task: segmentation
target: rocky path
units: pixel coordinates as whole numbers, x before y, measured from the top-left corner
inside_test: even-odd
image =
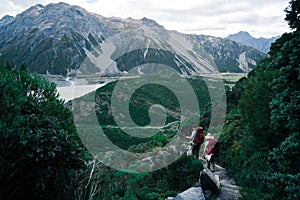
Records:
[[[198,185],[187,190],[179,194],[175,197],[170,197],[165,200],[234,200],[239,199],[240,195],[239,191],[240,187],[236,185],[234,180],[228,176],[228,174],[225,169],[220,166],[216,165],[215,172],[212,172],[204,166],[204,169],[200,173],[199,183]]]
[[[216,164],[216,168],[215,172],[211,172],[213,175],[216,181],[219,186],[220,190],[219,194],[214,194],[209,190],[204,191],[204,192],[206,199],[215,200],[230,200],[237,199],[241,196],[240,195],[239,191],[240,187],[236,185],[234,180],[228,176],[228,174],[225,169],[217,165]]]

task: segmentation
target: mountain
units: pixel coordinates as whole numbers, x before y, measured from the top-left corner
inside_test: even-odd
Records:
[[[114,74],[125,73],[137,66],[137,74],[155,67],[152,63],[167,65],[184,75],[197,75],[205,73],[213,73],[217,70],[221,72],[247,72],[254,68],[257,62],[267,55],[259,51],[230,40],[203,35],[190,35],[168,30],[153,20],[145,18],[138,20],[130,18],[122,19],[114,17],[108,18],[87,11],[80,7],[62,3],[44,5],[39,4],[32,7],[14,17],[6,16],[0,20],[0,55],[2,59],[17,64],[26,62],[29,70],[42,74],[51,73],[49,74],[63,75],[83,73],[97,73]]]
[[[268,53],[270,49],[271,43],[272,43],[281,36],[278,36],[270,38],[255,38],[251,36],[248,32],[241,31],[235,34],[231,34],[227,37],[226,38],[231,40],[257,49],[261,51],[261,52]]]
[[[14,18],[14,17],[7,15],[5,15],[0,21],[0,26],[7,24],[13,20]]]

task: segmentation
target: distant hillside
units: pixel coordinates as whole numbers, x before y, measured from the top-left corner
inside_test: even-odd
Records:
[[[6,16],[0,20],[0,54],[3,59],[18,64],[25,61],[30,71],[45,74],[63,75],[81,73],[95,73],[116,74],[125,73],[132,68],[148,63],[157,63],[169,66],[184,75],[196,75],[213,72],[217,70],[221,72],[247,72],[254,68],[259,60],[267,55],[239,43],[216,37],[201,35],[190,35],[168,30],[151,19],[144,18],[139,20],[130,18],[122,19],[113,17],[108,18],[89,12],[78,6],[73,6],[63,3],[44,5],[39,4],[30,8],[14,17]],[[108,41],[114,45],[114,49],[102,44]],[[138,69],[138,73],[142,73],[146,69],[142,67]],[[195,59],[194,63],[190,62],[190,58]]]
[[[231,34],[227,37],[226,38],[239,43],[255,48],[261,51],[261,52],[268,53],[271,45],[274,41],[280,37],[281,36],[278,36],[270,38],[256,38],[251,36],[248,32],[241,31],[235,34]]]

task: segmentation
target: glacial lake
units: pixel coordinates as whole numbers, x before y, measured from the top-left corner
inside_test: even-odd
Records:
[[[67,102],[74,99],[79,97],[84,96],[84,95],[96,90],[97,89],[105,85],[107,83],[102,83],[104,84],[99,84],[81,85],[74,85],[61,87],[57,87],[57,90],[60,96],[60,99],[64,99],[66,103]]]

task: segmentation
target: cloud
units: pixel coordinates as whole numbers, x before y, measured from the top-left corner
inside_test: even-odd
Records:
[[[8,14],[9,15],[15,15],[23,10],[23,8],[22,7],[15,4],[14,3],[14,2],[9,1],[5,1],[5,3],[1,1],[0,0],[1,5],[0,14],[0,16],[3,16]]]
[[[99,0],[86,0],[87,3],[94,3],[98,1]]]
[[[6,0],[2,0],[0,1],[11,3],[14,5],[24,9],[37,4],[47,4],[53,2],[57,2],[59,1],[43,0],[30,0],[24,1],[14,0],[4,1]],[[1,5],[3,5],[2,3]],[[2,8],[1,9],[2,11]]]

